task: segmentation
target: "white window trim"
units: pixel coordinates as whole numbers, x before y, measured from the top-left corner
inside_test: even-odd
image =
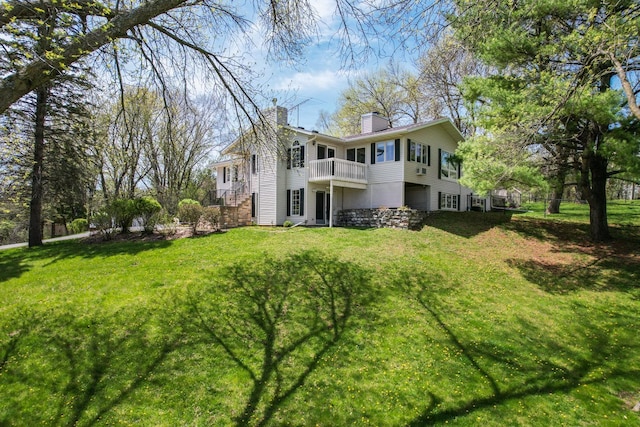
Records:
[[[451,211],[458,211],[458,195],[453,194],[449,193],[441,193],[440,210]]]
[[[454,165],[449,161],[443,161],[443,159],[447,154],[447,159],[453,155],[453,153],[447,151],[442,149],[441,151],[440,166],[440,179],[456,182],[458,181],[458,171],[459,165]],[[448,176],[444,176],[443,173],[446,169],[447,175]],[[454,178],[451,177],[452,171]]]
[[[291,190],[291,216],[300,216],[300,208],[301,204],[300,195],[300,190],[298,189],[294,189],[296,190]]]
[[[297,140],[292,144],[291,155],[291,168],[299,168],[304,167],[304,160],[301,156],[302,152],[301,150],[301,146],[300,142]]]
[[[426,165],[428,164],[428,146],[419,142],[411,140],[410,143],[410,152],[409,157],[410,161],[415,162]],[[420,147],[420,155],[418,159],[417,152],[417,148]]]
[[[395,160],[395,140],[387,140],[385,141],[379,141],[375,143],[375,147],[376,151],[375,156],[375,164],[394,162]],[[379,159],[378,153],[379,149],[379,145],[383,145],[382,158],[383,159]]]

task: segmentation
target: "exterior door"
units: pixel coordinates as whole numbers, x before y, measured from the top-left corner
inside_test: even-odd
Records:
[[[318,191],[316,194],[316,224],[326,224],[326,217],[325,213],[326,210],[325,205],[325,192]]]
[[[335,156],[335,148],[322,145],[319,144],[317,148],[317,158],[318,160],[328,158],[334,158]]]

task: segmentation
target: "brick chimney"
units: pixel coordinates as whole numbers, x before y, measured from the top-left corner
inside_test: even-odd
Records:
[[[274,106],[264,111],[264,115],[269,121],[271,123],[276,126],[286,126],[288,123],[288,109],[284,107],[280,106]]]
[[[370,112],[372,113],[363,114],[361,117],[361,131],[363,134],[375,132],[383,130],[390,128],[390,124],[389,119],[382,116],[377,112]]]

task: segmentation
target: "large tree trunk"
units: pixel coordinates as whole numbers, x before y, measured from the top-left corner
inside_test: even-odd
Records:
[[[551,188],[551,191],[549,203],[547,207],[547,214],[556,214],[560,213],[560,206],[564,191],[564,187],[566,175],[566,171],[564,172],[559,172],[555,179],[553,180],[553,184]]]
[[[606,189],[607,177],[607,167],[608,163],[606,159],[598,155],[592,155],[589,160],[589,166],[591,177],[591,188],[588,199],[590,210],[590,234],[593,241],[599,242],[611,239],[611,237],[608,226],[607,211]]]
[[[583,153],[581,163],[581,174],[579,182],[580,189],[589,204],[590,212],[590,238],[597,243],[611,239],[608,226],[606,203],[606,189],[608,160],[595,152],[590,151]]]
[[[45,139],[44,135],[48,94],[49,96],[48,87],[44,86],[37,89],[36,94],[35,127],[33,168],[31,180],[32,184],[30,206],[29,235],[29,247],[39,246],[43,244],[42,239],[43,235],[42,222],[43,177],[44,151]]]

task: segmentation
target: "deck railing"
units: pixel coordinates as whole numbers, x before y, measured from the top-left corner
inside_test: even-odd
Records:
[[[313,160],[309,162],[309,181],[314,182],[320,181],[339,180],[367,184],[367,169],[366,164],[334,158],[329,159]]]

